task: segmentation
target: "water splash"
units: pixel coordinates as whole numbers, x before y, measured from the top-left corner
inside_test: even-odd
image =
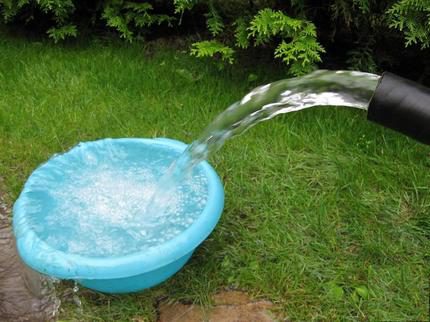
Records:
[[[73,301],[75,304],[77,308],[78,313],[82,314],[83,313],[82,302],[78,294],[79,290],[80,290],[77,282],[75,280],[74,285],[72,290],[73,294]]]
[[[31,193],[25,194],[20,199],[27,204],[28,222],[41,240],[55,249],[71,254],[90,257],[122,256],[155,247],[174,238],[193,224],[202,212],[207,198],[208,180],[201,169],[193,169],[193,175],[162,194],[159,199],[165,207],[162,213],[145,212],[147,203],[157,186],[158,178],[166,171],[169,164],[181,154],[167,149],[161,150],[155,146],[144,149],[130,149],[128,145],[104,145],[100,143],[90,150],[85,146],[79,146],[74,149],[73,156],[61,155],[54,158],[33,175],[38,180],[30,180]]]
[[[272,83],[257,87],[237,102],[233,104],[215,118],[213,122],[209,124],[198,139],[191,143],[182,155],[169,167],[169,171],[161,178],[158,187],[155,191],[149,203],[154,212],[159,213],[164,211],[166,192],[171,189],[187,175],[195,165],[208,158],[210,154],[220,149],[228,139],[239,135],[258,123],[271,119],[277,115],[295,112],[317,106],[343,106],[366,110],[379,81],[380,76],[373,74],[354,71],[340,71],[318,70],[305,76],[282,80]],[[163,200],[158,199],[163,195]]]
[[[60,300],[56,294],[55,285],[55,280],[46,276],[40,274],[30,269],[22,263],[16,251],[16,247],[15,242],[9,221],[9,209],[3,201],[0,190],[0,298],[0,321],[54,321],[57,317],[60,305]]]

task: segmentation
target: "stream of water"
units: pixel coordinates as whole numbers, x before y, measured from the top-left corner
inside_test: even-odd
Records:
[[[159,184],[148,204],[154,215],[163,213],[166,195],[191,172],[192,168],[202,161],[207,159],[209,155],[220,149],[227,139],[240,135],[253,126],[281,114],[295,112],[317,106],[340,106],[356,108],[366,110],[379,81],[380,76],[373,74],[354,71],[340,71],[318,70],[305,76],[282,80],[257,87],[216,117],[205,129],[197,140],[191,143],[181,156],[171,164],[165,175],[160,179]]]
[[[139,224],[129,218],[132,213],[143,211],[147,216],[166,221],[166,227],[158,225],[154,231],[150,231],[152,222],[146,223],[135,240],[141,240],[145,247],[150,246],[161,238],[172,238],[189,225],[190,217],[183,219],[180,215],[185,204],[180,197],[181,187],[186,185],[195,165],[208,158],[210,154],[221,148],[227,139],[240,135],[252,126],[281,114],[290,113],[317,106],[344,106],[366,110],[377,85],[380,77],[373,74],[350,71],[335,71],[319,70],[305,76],[283,80],[258,87],[230,106],[210,123],[198,138],[175,160],[166,160],[165,174],[158,173],[159,180],[152,178],[152,174],[142,175],[143,166],[127,175],[121,175],[120,166],[115,166],[115,173],[105,167],[91,175],[73,171],[68,175],[61,189],[53,188],[54,196],[59,200],[66,200],[46,221],[41,223],[40,231],[48,231],[52,227],[56,229],[59,225],[69,225],[68,231],[75,233],[74,227],[80,227],[76,232],[84,236],[82,243],[78,243],[81,239],[60,236],[53,244],[70,252],[88,256],[110,256],[114,254],[123,254],[125,249],[132,251],[129,241],[110,243],[103,241],[102,237],[113,235],[100,229],[101,225],[97,225],[99,218],[112,221],[112,229],[124,228],[131,235],[130,225],[139,228]],[[190,201],[199,207],[195,212],[197,217],[204,205],[203,200],[205,181],[193,186],[196,198]],[[65,220],[59,214],[65,213],[72,208],[77,221]],[[50,316],[55,316],[59,302],[54,298],[52,306]],[[31,285],[40,285],[38,277],[30,278]],[[74,300],[79,307],[80,301],[76,294],[78,288],[74,288]],[[96,240],[102,240],[105,248],[98,245]],[[115,162],[124,165],[125,161],[119,158]],[[3,266],[10,264],[5,261],[0,267],[0,273]],[[79,181],[74,175],[87,179]],[[142,244],[135,244],[137,248],[142,249]],[[48,234],[52,238],[56,236],[53,232]],[[88,248],[84,241],[92,243]],[[142,198],[142,190],[147,194]],[[130,197],[138,203],[130,202]],[[157,236],[164,230],[163,236]],[[99,234],[94,227],[99,227]],[[135,219],[141,221],[141,216]]]

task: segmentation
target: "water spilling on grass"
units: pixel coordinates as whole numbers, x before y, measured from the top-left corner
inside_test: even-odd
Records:
[[[155,214],[164,212],[164,201],[159,197],[166,196],[167,192],[184,179],[195,165],[208,158],[210,154],[220,149],[228,139],[239,135],[258,123],[271,119],[277,115],[295,112],[317,106],[343,106],[366,110],[379,81],[380,76],[373,74],[354,71],[340,71],[318,70],[305,76],[282,80],[258,87],[247,94],[239,101],[233,104],[220,114],[207,126],[198,139],[191,143],[182,155],[169,167],[169,171],[163,176],[149,203]]]
[[[0,321],[54,321],[58,313],[60,302],[54,286],[55,281],[32,270],[24,265],[17,254],[15,242],[8,218],[9,214],[8,208],[2,199],[2,195],[0,190],[0,296]]]

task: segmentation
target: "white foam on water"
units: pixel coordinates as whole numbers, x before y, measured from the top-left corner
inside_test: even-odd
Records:
[[[89,168],[64,170],[66,180],[47,189],[50,199],[55,201],[53,206],[35,226],[40,236],[45,236],[45,241],[52,246],[65,252],[87,256],[118,256],[144,250],[170,240],[188,228],[198,217],[206,205],[207,191],[207,179],[202,173],[194,171],[193,176],[166,190],[166,195],[157,196],[157,200],[166,203],[163,214],[151,212],[148,203],[155,190],[159,195],[161,191],[157,186],[160,173],[166,172],[167,167],[160,167],[150,163],[141,165],[129,164],[125,160],[120,167],[118,162],[110,164],[100,162],[94,163]]]

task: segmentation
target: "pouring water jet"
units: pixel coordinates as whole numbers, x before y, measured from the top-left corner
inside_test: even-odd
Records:
[[[211,123],[197,140],[187,147],[178,143],[171,142],[179,153],[168,174],[162,177],[147,205],[142,205],[141,211],[152,210],[146,214],[162,215],[167,198],[158,198],[162,191],[169,191],[169,186],[182,181],[184,174],[189,172],[222,146],[227,139],[240,134],[259,122],[273,118],[277,115],[301,110],[317,106],[344,106],[367,110],[369,120],[401,132],[426,144],[430,144],[430,90],[422,86],[386,72],[382,77],[372,74],[348,71],[329,71],[321,70],[305,76],[276,82],[256,88],[239,101],[231,106]],[[144,282],[136,277],[147,273],[139,270],[138,265],[130,265],[130,257],[119,254],[114,260],[107,253],[104,261],[89,254],[76,256],[71,250],[71,245],[66,245],[61,251],[61,257],[53,256],[56,245],[40,237],[44,228],[39,224],[34,225],[31,220],[43,220],[44,211],[50,211],[62,200],[56,200],[47,208],[39,208],[37,192],[42,192],[51,199],[53,193],[42,184],[37,185],[41,173],[36,170],[32,177],[31,184],[27,184],[15,205],[14,214],[14,228],[20,254],[25,263],[44,274],[60,278],[77,280],[88,287],[105,292],[129,292],[138,291],[164,281],[182,267],[190,257],[194,248],[203,241],[214,227],[221,213],[223,196],[222,189],[217,183],[218,197],[209,197],[214,206],[209,225],[206,219],[202,219],[202,226],[198,227],[192,223],[188,228],[194,227],[194,233],[205,226],[205,232],[192,246],[186,248],[185,239],[166,241],[170,244],[166,249],[176,255],[171,258],[165,258],[160,262],[152,261],[147,252],[137,252],[132,255],[134,263],[141,263],[149,261],[154,269],[161,269],[162,273],[156,276],[150,274],[143,277]],[[105,157],[116,151],[112,140],[106,144]],[[103,158],[92,159],[89,153],[90,160],[81,164],[83,168],[93,161],[97,164],[103,163]],[[49,174],[60,182],[63,178],[59,169]],[[82,144],[91,150],[91,144]],[[160,251],[151,250],[151,256]],[[136,161],[142,162],[136,155]],[[55,161],[54,157],[48,163]],[[37,199],[28,198],[30,195]]]

